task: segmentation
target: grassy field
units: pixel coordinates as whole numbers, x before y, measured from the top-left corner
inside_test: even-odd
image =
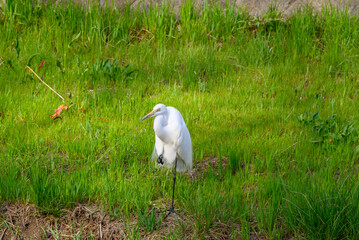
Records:
[[[161,229],[160,218],[154,211],[165,209],[171,202],[172,172],[156,168],[150,159],[154,143],[153,120],[139,121],[158,103],[176,107],[182,113],[192,137],[194,156],[193,176],[178,173],[175,204],[185,221],[173,220],[174,229],[161,237],[167,239],[198,238],[269,239],[358,239],[359,215],[358,142],[359,18],[329,7],[316,14],[309,6],[284,19],[273,6],[262,18],[252,18],[243,10],[236,11],[228,5],[224,13],[219,7],[207,7],[197,12],[191,3],[183,4],[178,17],[166,6],[146,10],[125,8],[120,11],[95,7],[86,10],[70,5],[56,7],[36,5],[26,1],[19,3],[9,1],[0,15],[0,203],[35,205],[43,215],[61,217],[67,209],[72,209],[81,204],[96,204],[113,219],[124,222],[137,218],[136,226],[126,238],[152,237]],[[25,66],[30,67],[64,98],[64,102],[36,78]],[[54,120],[49,118],[62,103],[70,108]],[[0,229],[9,228],[8,219],[0,219]],[[79,238],[91,238],[91,233],[84,231]]]

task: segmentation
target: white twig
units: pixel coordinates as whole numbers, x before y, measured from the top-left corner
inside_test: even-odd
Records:
[[[282,153],[286,151],[296,145],[298,142],[297,142],[293,144],[281,152]]]
[[[29,66],[25,66],[41,81],[41,82],[56,94],[63,100],[64,103],[65,99],[58,93],[45,82],[36,74],[37,73],[33,71],[35,70],[32,70]]]
[[[119,140],[115,145],[105,152],[96,162],[97,163],[101,161],[106,154],[107,154],[117,146],[118,146],[119,142]]]
[[[103,216],[102,217],[102,218],[100,222],[100,239],[102,240],[103,238],[102,225],[103,219],[105,218],[106,214]]]
[[[2,240],[7,230],[7,228],[5,228],[3,233],[2,234],[0,238],[0,240]]]

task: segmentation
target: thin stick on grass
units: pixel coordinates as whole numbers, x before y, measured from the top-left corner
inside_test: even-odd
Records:
[[[96,162],[97,163],[101,161],[105,156],[107,154],[117,146],[119,146],[117,145],[121,142],[119,140],[115,145],[105,152]]]
[[[63,100],[64,103],[65,101],[65,99],[58,93],[45,82],[37,75],[35,71],[28,66],[26,66],[40,81],[52,91]]]
[[[7,228],[5,228],[1,236],[0,235],[0,240],[2,240],[4,237],[7,230]]]
[[[103,31],[107,28],[109,28],[109,26],[105,27],[103,30],[102,28],[101,34],[101,38],[102,40],[105,44],[110,46],[116,49],[118,49],[118,48],[107,42],[105,40],[103,37]]]
[[[280,153],[283,153],[297,144],[299,143],[297,142],[295,142],[295,143],[288,147],[284,150]]]
[[[102,224],[104,217],[105,219],[106,213],[103,217],[102,215],[102,218],[100,222],[100,239],[102,240],[103,238]]]

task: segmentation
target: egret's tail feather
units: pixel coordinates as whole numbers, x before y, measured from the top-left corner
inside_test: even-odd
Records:
[[[177,172],[183,172],[187,170],[186,166],[182,159],[179,158],[177,161]]]

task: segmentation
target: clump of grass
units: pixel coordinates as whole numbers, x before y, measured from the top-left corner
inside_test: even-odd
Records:
[[[156,212],[156,210],[155,209],[151,209],[148,213],[143,207],[139,207],[138,210],[138,216],[139,226],[143,227],[144,228],[148,231],[151,232],[155,231],[158,225],[160,225],[159,219],[157,219]]]
[[[240,165],[240,160],[238,154],[238,152],[234,150],[232,150],[229,154],[229,159],[230,167],[233,175],[234,174],[235,174],[238,169],[239,169]]]
[[[271,177],[264,180],[260,188],[261,190],[256,194],[257,206],[256,211],[253,213],[257,220],[258,226],[263,236],[267,236],[270,238],[283,238],[286,232],[286,229],[282,228],[283,220],[280,216],[282,215],[283,203],[283,199],[285,192],[283,187],[279,179],[275,177]]]
[[[357,216],[359,210],[355,200],[358,196],[358,186],[351,183],[346,183],[346,181],[338,181],[332,185],[324,187],[322,184],[314,184],[307,182],[303,185],[304,187],[290,191],[288,196],[285,200],[289,203],[286,209],[286,217],[290,226],[298,233],[303,232],[310,239],[332,239],[357,238],[356,226],[359,220]]]
[[[57,169],[62,173],[54,175],[54,173],[39,165],[35,165],[34,168],[30,169],[28,173],[29,179],[29,186],[31,189],[29,196],[32,200],[43,212],[55,215],[59,215],[64,208],[69,207],[73,207],[76,202],[82,202],[88,198],[89,189],[87,184],[82,182],[81,179],[85,176],[80,173],[69,175],[68,173],[64,173],[61,169]]]
[[[127,224],[125,224],[126,233],[123,237],[127,239],[134,240],[139,240],[141,239],[141,235],[139,231],[139,228],[136,226],[132,227]]]
[[[216,184],[215,179],[209,180],[203,185],[199,185],[194,189],[187,190],[185,196],[187,196],[186,206],[193,215],[194,221],[194,231],[197,236],[205,236],[209,231],[209,230],[222,232],[218,226],[222,223],[230,223],[237,222],[241,219],[244,219],[247,211],[248,211],[248,207],[238,191],[232,191],[227,194],[224,192],[219,192],[213,197],[208,190]],[[223,189],[231,187],[232,182],[223,182],[222,185]]]

